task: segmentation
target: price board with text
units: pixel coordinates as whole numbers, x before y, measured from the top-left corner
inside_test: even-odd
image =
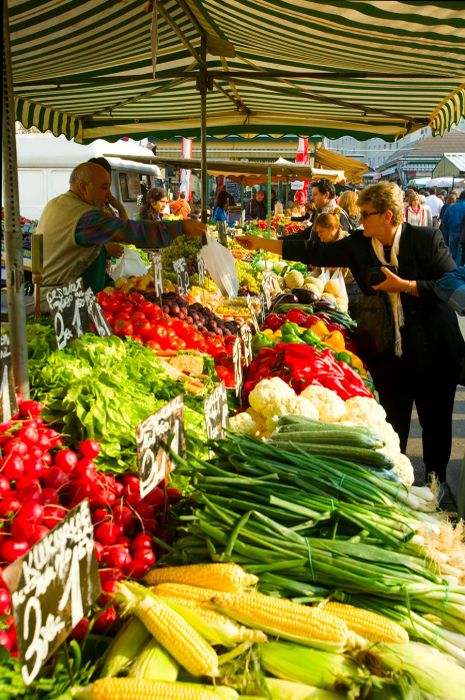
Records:
[[[177,275],[177,284],[180,297],[186,295],[190,290],[190,281],[188,272],[187,267],[187,263],[186,258],[182,257],[173,261],[173,268]]]
[[[238,398],[241,393],[243,380],[242,357],[241,338],[237,336],[233,346],[233,356],[232,354],[234,371],[235,383],[235,393]]]
[[[151,415],[136,427],[136,439],[140,481],[140,494],[142,499],[161,481],[165,479],[173,468],[169,449],[182,458],[185,453],[184,407],[182,394],[169,402],[158,411]]]
[[[93,527],[89,505],[86,499],[68,513],[65,518],[23,556],[3,571],[3,577],[10,591],[19,649],[21,672],[24,682],[28,685],[35,679],[46,661],[83,617],[87,615],[100,593],[100,583],[94,549]]]
[[[155,294],[161,301],[164,287],[163,274],[162,257],[159,252],[152,252],[151,255],[152,265],[152,269],[154,281],[154,288]]]
[[[225,386],[222,381],[215,390],[203,402],[207,438],[212,439],[223,437],[225,429],[228,423],[228,413],[227,394]]]
[[[260,328],[257,316],[254,305],[251,298],[249,294],[247,294],[246,300],[247,304],[251,317],[252,322],[255,330],[258,334]]]
[[[207,272],[205,261],[203,256],[200,252],[197,256],[197,261],[199,280],[199,286],[203,286]]]
[[[252,344],[252,332],[251,327],[247,324],[243,324],[240,329],[240,332],[243,344],[244,363],[247,368],[253,359]]]
[[[97,301],[93,291],[90,287],[84,292],[89,318],[93,325],[97,334],[101,337],[106,337],[112,335],[112,331],[100,305]]]
[[[58,349],[62,349],[72,340],[81,336],[85,333],[89,331],[90,326],[88,310],[82,282],[82,278],[65,286],[55,288],[48,292],[46,296],[54,326],[57,339],[57,343]]]

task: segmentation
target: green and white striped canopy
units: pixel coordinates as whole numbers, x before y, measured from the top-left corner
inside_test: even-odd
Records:
[[[436,136],[445,132],[465,114],[465,2],[404,2],[373,0],[345,0],[322,2],[303,0],[81,0],[8,0],[12,67],[17,119],[26,127],[34,126],[86,143],[97,138],[199,136],[201,125],[201,96],[198,88],[203,77],[207,79],[206,132],[210,135],[298,134],[305,137],[320,133],[333,138],[347,134],[362,139],[378,136],[389,141],[429,124]]]

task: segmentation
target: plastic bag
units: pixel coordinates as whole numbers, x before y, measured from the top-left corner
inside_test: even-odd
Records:
[[[238,293],[239,285],[234,258],[231,252],[211,236],[207,235],[207,245],[203,246],[200,252],[204,260],[207,271],[213,280],[217,285],[223,294],[231,298],[235,298]]]
[[[329,281],[333,290],[331,292],[336,298],[336,302],[338,307],[343,311],[347,312],[348,308],[348,296],[345,282],[343,273],[341,268],[337,268],[331,277]]]
[[[142,259],[137,250],[130,248],[125,248],[123,254],[114,265],[110,268],[110,275],[114,281],[121,277],[142,276],[146,274],[146,267]]]

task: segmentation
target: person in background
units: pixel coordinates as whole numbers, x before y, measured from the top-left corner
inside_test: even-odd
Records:
[[[419,194],[413,191],[408,195],[407,205],[405,208],[405,221],[416,226],[432,226],[433,224],[431,210],[423,204],[421,202]]]
[[[181,216],[186,219],[190,213],[191,209],[190,205],[187,201],[185,192],[180,192],[178,199],[173,201],[169,202],[169,207],[172,214],[176,216]]]
[[[449,248],[451,254],[458,266],[462,264],[461,228],[463,219],[465,216],[465,189],[460,194],[458,199],[455,204],[451,204],[447,209],[441,222],[441,228],[444,239]]]
[[[331,244],[322,243],[319,239],[302,240],[285,238],[280,240],[247,235],[235,239],[248,250],[262,249],[280,255],[285,259],[323,267],[349,267],[364,296],[372,296],[379,292],[387,292],[393,324],[392,350],[364,357],[378,393],[380,402],[399,437],[402,453],[406,450],[414,401],[422,428],[423,456],[427,477],[434,472],[444,483],[452,445],[452,414],[461,361],[465,352],[465,343],[459,328],[456,312],[434,294],[434,284],[444,273],[454,271],[456,266],[438,229],[414,226],[404,222],[404,204],[401,190],[394,182],[382,182],[365,188],[359,195],[360,214],[364,227]]]
[[[138,219],[141,220],[162,221],[168,205],[168,194],[163,188],[155,187],[147,191],[146,200],[138,215]]]
[[[358,192],[354,190],[346,190],[341,196],[338,203],[347,215],[349,220],[351,230],[354,230],[358,228],[360,221],[360,211],[357,203],[358,197]]]
[[[425,198],[425,203],[430,207],[432,215],[433,225],[435,227],[439,227],[439,222],[441,214],[441,210],[444,203],[437,195],[436,187],[430,187],[429,190],[429,194]]]
[[[94,292],[102,291],[106,282],[106,257],[105,244],[111,242],[133,244],[141,248],[161,248],[170,245],[174,237],[181,234],[200,236],[206,231],[206,226],[192,220],[165,222],[151,219],[135,221],[109,215],[102,210],[109,199],[111,179],[105,168],[96,163],[85,162],[75,167],[70,176],[70,190],[49,201],[43,210],[37,226],[37,233],[42,233],[44,259],[42,287],[45,293],[56,287],[66,285],[82,277],[85,288],[91,287]]]
[[[254,219],[263,220],[267,220],[267,206],[265,194],[264,190],[255,190],[253,197],[250,201],[245,208],[245,219],[249,221]]]
[[[328,179],[322,179],[313,183],[312,184],[312,201],[315,207],[315,216],[314,221],[316,221],[316,215],[323,213],[337,213],[339,217],[342,229],[349,232],[351,228],[349,218],[347,214],[336,202],[336,193],[334,185]]]
[[[451,193],[447,196],[444,204],[441,210],[441,221],[442,221],[445,215],[445,213],[451,204],[455,204],[457,200],[458,196],[458,195],[457,191],[451,191]]]
[[[213,207],[211,217],[211,221],[216,222],[225,222],[229,226],[233,226],[234,222],[230,221],[228,213],[228,206],[229,196],[226,190],[221,190],[218,195]]]
[[[199,222],[201,219],[201,215],[202,211],[200,207],[195,205],[192,209],[190,215],[189,213],[189,218],[198,220]]]

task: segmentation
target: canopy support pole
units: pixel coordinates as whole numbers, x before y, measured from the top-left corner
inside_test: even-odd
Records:
[[[271,171],[271,167],[268,167],[267,188],[267,210],[268,230],[268,234],[271,235],[271,176],[272,178]]]
[[[8,2],[3,2],[3,106],[2,141],[3,186],[5,209],[5,239],[8,322],[14,381],[16,388],[24,398],[29,398],[29,385],[27,371],[26,317],[24,287],[23,246],[20,222],[15,133],[15,109],[14,102],[8,10]]]
[[[200,74],[198,82],[198,88],[200,93],[201,109],[201,209],[201,222],[206,224],[208,219],[207,210],[208,200],[207,185],[208,181],[207,176],[207,135],[206,131],[207,111],[207,101],[208,75],[206,67],[206,58],[207,48],[206,35],[202,31],[201,40],[201,53],[202,63],[200,67]]]

